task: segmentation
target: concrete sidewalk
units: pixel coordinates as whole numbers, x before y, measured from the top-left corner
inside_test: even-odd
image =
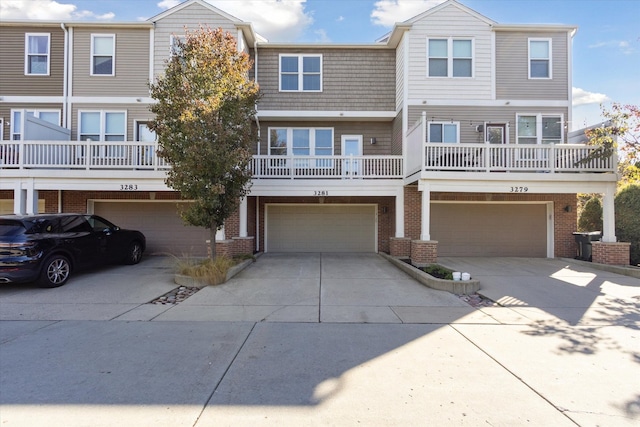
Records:
[[[140,265],[142,289],[132,290],[116,284],[113,291],[97,290],[111,308],[103,309],[80,284],[94,275],[85,275],[74,282],[79,302],[66,303],[57,292],[41,294],[39,289],[0,289],[0,312],[7,306],[14,318],[0,323],[0,424],[14,426],[114,426],[357,425],[531,425],[636,426],[640,421],[640,346],[639,298],[640,281],[554,261],[448,259],[480,279],[486,291],[508,306],[479,309],[463,306],[457,297],[430,290],[408,280],[387,262],[374,254],[355,256],[317,254],[296,256],[266,255],[223,287],[207,288],[172,308],[139,303],[152,292],[167,288],[160,264]],[[96,310],[94,320],[19,320],[20,312],[35,317],[38,304],[44,314],[52,304],[62,318],[82,304],[84,318]],[[122,277],[118,267],[102,276]],[[144,318],[152,321],[125,321],[126,316]],[[99,318],[126,309],[108,321]],[[18,304],[29,305],[29,310],[16,310]],[[160,307],[161,313],[142,312]],[[38,300],[31,307],[28,297]],[[160,281],[154,288],[151,277]]]

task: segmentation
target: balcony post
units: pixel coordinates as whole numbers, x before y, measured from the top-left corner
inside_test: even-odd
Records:
[[[614,199],[616,187],[616,183],[608,183],[606,192],[603,195],[603,228],[602,241],[605,242],[613,243],[617,241],[615,233],[615,216]]]
[[[430,189],[428,184],[422,184],[420,189],[422,194],[421,203],[421,231],[420,240],[425,241],[431,241],[430,234]]]
[[[395,236],[397,238],[403,238],[405,225],[404,224],[404,187],[401,187],[398,191],[395,198],[395,221],[396,225]]]
[[[14,189],[14,204],[13,213],[17,215],[26,213],[26,192],[22,188],[21,182],[18,182]]]
[[[241,199],[239,209],[239,237],[244,238],[242,237],[247,237],[247,209],[248,205],[247,200],[247,195]]]

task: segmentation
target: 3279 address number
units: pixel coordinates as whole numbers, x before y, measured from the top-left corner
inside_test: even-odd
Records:
[[[512,187],[514,186],[510,187],[510,192],[515,193],[524,193],[529,191],[528,187]]]

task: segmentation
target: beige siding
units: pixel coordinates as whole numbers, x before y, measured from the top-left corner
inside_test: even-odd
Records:
[[[392,140],[391,155],[402,155],[403,145],[403,131],[402,120],[403,112],[401,109],[393,122],[392,133]]]
[[[72,107],[72,118],[71,131],[72,131],[71,140],[77,140],[78,136],[78,123],[79,111],[126,111],[127,127],[127,131],[126,140],[130,141],[134,140],[134,129],[135,121],[147,121],[153,119],[153,115],[149,110],[149,106],[145,104],[74,104]]]
[[[355,49],[276,49],[259,48],[258,79],[263,97],[259,103],[259,110],[280,110],[371,111],[395,111],[396,94],[395,79],[395,51],[389,50],[360,48]],[[322,82],[323,92],[279,92],[279,54],[321,54],[323,66]]]
[[[202,25],[207,26],[213,29],[220,28],[232,34],[237,39],[238,31],[233,22],[226,18],[215,13],[210,9],[204,7],[198,4],[192,4],[177,11],[157,21],[154,33],[154,76],[158,76],[165,69],[165,60],[168,59],[170,51],[170,38],[172,34],[179,35],[184,35],[186,28],[191,31],[197,30]]]
[[[59,25],[55,27],[41,26],[26,27],[10,26],[0,26],[0,95],[9,96],[63,96],[64,64],[64,33]],[[43,76],[25,75],[25,33],[50,33],[50,76]]]
[[[294,127],[305,128],[333,128],[334,132],[334,155],[341,155],[341,135],[363,135],[363,155],[388,155],[392,154],[392,122],[280,122],[267,122],[261,121],[260,152],[263,155],[268,154],[268,148],[269,128],[277,127],[282,128]],[[376,138],[376,145],[370,144],[371,138]]]
[[[496,95],[498,99],[529,99],[552,100],[570,100],[568,90],[568,37],[566,32],[547,33],[503,32],[499,30],[496,34]],[[528,42],[529,38],[552,38],[552,79],[528,79]]]
[[[73,85],[72,92],[73,96],[111,96],[144,97],[148,96],[150,30],[145,28],[87,28],[82,27],[73,29]],[[91,76],[91,34],[115,34],[116,51],[115,56],[115,76]]]
[[[456,106],[439,107],[431,106],[423,106],[419,107],[415,106],[410,108],[409,113],[409,123],[413,123],[420,118],[423,111],[426,112],[428,121],[452,121],[460,123],[460,140],[464,143],[484,143],[483,132],[476,132],[476,126],[484,124],[485,122],[496,123],[508,123],[508,141],[515,144],[516,120],[516,114],[556,114],[563,115],[566,123],[568,111],[568,108],[538,107],[488,107],[468,106],[470,107]],[[564,137],[566,141],[567,136],[566,131]]]
[[[438,11],[413,24],[410,32],[409,53],[409,98],[417,99],[491,99],[492,95],[491,90],[492,80],[491,71],[492,65],[491,48],[491,28],[487,23],[461,10],[454,5],[450,5]],[[441,78],[427,77],[427,38],[446,38],[455,37],[470,38],[474,40],[474,78]]]
[[[400,110],[403,108],[404,98],[404,92],[406,83],[404,74],[406,69],[405,56],[405,42],[408,36],[405,34],[399,44],[396,50],[396,110]]]

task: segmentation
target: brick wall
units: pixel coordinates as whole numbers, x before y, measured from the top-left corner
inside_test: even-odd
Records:
[[[411,263],[416,266],[423,267],[433,263],[437,263],[437,241],[429,241],[411,240]]]
[[[592,245],[592,262],[596,263],[612,265],[623,265],[625,266],[630,264],[630,243],[626,242],[621,242],[611,243],[595,241],[591,243]]]
[[[411,238],[402,238],[390,237],[390,255],[397,257],[409,257],[411,253]]]
[[[479,202],[493,201],[498,202],[511,201],[516,202],[529,201],[553,202],[554,218],[554,245],[556,257],[574,257],[576,253],[576,243],[572,233],[576,231],[577,217],[576,207],[577,203],[575,194],[515,194],[481,193],[453,193],[431,192],[431,200],[440,200]],[[405,191],[405,236],[419,240],[421,231],[421,194],[416,186],[406,186]],[[569,205],[569,211],[564,209]]]

